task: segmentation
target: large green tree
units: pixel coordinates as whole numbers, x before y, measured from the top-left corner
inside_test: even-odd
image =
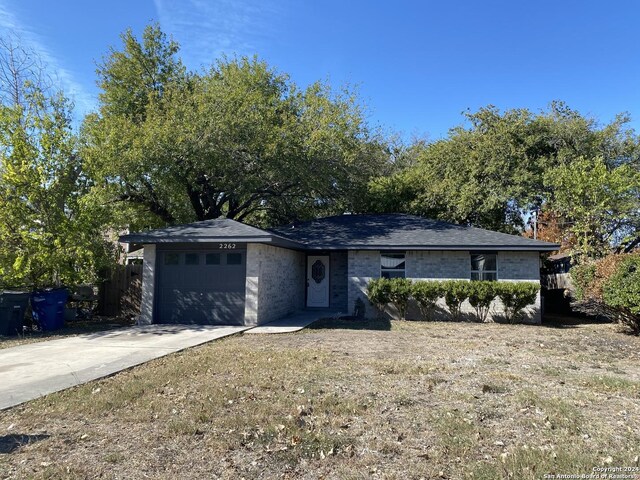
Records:
[[[61,92],[56,91],[45,65],[37,54],[21,45],[17,36],[0,37],[0,287],[38,287],[64,284],[71,285],[95,280],[100,269],[111,262],[113,251],[103,237],[108,218],[106,209],[91,196],[92,186],[84,171],[83,161],[79,154],[77,137],[72,127],[72,105]]]
[[[221,216],[264,224],[278,223],[319,214],[357,210],[369,179],[378,174],[389,157],[383,145],[367,126],[359,100],[352,90],[333,91],[326,83],[317,82],[302,91],[287,77],[256,58],[222,58],[204,73],[186,73],[177,55],[177,45],[166,37],[157,26],[148,26],[140,42],[129,32],[124,33],[122,50],[112,50],[99,70],[102,90],[100,112],[85,120],[83,155],[89,160],[91,175],[112,200],[142,213],[142,221],[170,223],[215,218]]]
[[[629,118],[623,115],[603,127],[594,120],[583,116],[559,102],[554,102],[548,111],[535,114],[525,108],[502,112],[493,107],[482,108],[478,112],[466,114],[467,123],[451,130],[447,138],[432,142],[416,142],[408,148],[415,159],[414,165],[394,175],[381,177],[370,182],[370,209],[381,211],[404,211],[461,223],[513,233],[522,231],[525,219],[533,212],[541,210],[561,214],[560,221],[565,226],[581,220],[581,213],[568,210],[566,192],[568,181],[555,180],[575,163],[579,166],[584,159],[594,162],[598,157],[610,172],[623,165],[631,172],[638,171],[639,145],[637,136],[628,127]],[[633,209],[625,205],[627,216],[623,223],[629,234],[635,229],[630,215]],[[577,191],[573,195],[576,200],[581,196]],[[617,238],[615,231],[608,238]],[[605,184],[596,188],[607,189]],[[606,216],[604,211],[596,215]],[[603,177],[592,181],[609,179]]]
[[[59,285],[72,285],[95,280],[100,269],[109,263],[109,245],[103,238],[103,228],[107,219],[104,209],[89,200],[90,183],[83,173],[82,162],[77,153],[77,140],[72,130],[70,105],[62,94],[48,95],[33,84],[27,84],[21,95],[21,103],[0,105],[0,282],[1,286],[26,287],[39,287]]]
[[[598,258],[611,252],[611,246],[636,242],[640,231],[640,171],[631,164],[608,165],[601,157],[588,158],[580,157],[569,163],[560,165],[546,172],[545,177],[545,184],[551,188],[552,195],[549,201],[556,212],[566,219],[566,229],[571,232],[576,240],[574,248],[574,257]]]

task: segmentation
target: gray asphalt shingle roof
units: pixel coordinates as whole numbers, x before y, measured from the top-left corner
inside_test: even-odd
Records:
[[[232,220],[225,218],[219,218],[217,219],[209,220],[174,226],[137,233],[128,234],[121,237],[120,241],[128,243],[153,243],[176,242],[198,242],[209,241],[212,239],[223,239],[228,242],[231,239],[244,239],[248,238],[263,239],[269,239],[273,235],[264,230]]]
[[[275,228],[267,231],[232,220],[222,218],[121,236],[120,241],[130,243],[204,242],[260,242],[293,248],[317,250],[344,249],[407,249],[456,250],[517,250],[550,251],[557,250],[559,245],[482,229],[443,222],[405,214],[378,214],[334,216]]]
[[[551,251],[560,248],[557,244],[538,241],[515,235],[511,235],[477,228],[443,222],[405,214],[364,214],[362,215],[344,215],[324,218],[272,229],[274,233],[300,243],[314,249],[362,248],[366,249],[383,248],[458,249],[504,249]]]

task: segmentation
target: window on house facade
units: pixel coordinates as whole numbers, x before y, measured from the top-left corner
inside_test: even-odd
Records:
[[[188,253],[186,254],[185,255],[185,265],[198,265],[199,263],[199,254],[195,253]]]
[[[228,253],[227,256],[227,265],[241,265],[242,263],[242,257],[240,253]]]
[[[220,253],[208,253],[210,254],[206,254],[205,261],[206,265],[218,265],[222,262],[220,262],[221,257]]]
[[[471,253],[471,280],[488,280],[493,281],[497,280],[497,253],[483,252],[481,253]]]
[[[178,265],[180,260],[180,255],[177,253],[166,253],[164,256],[164,265]]]
[[[380,257],[381,259],[381,278],[405,278],[405,253],[386,252],[382,252]]]

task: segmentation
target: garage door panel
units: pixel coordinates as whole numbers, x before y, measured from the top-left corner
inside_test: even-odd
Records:
[[[201,302],[212,306],[219,305],[223,305],[226,303],[236,304],[240,304],[244,305],[244,293],[234,292],[228,291],[230,292],[210,292],[201,296]]]
[[[207,278],[202,278],[200,282],[196,285],[192,284],[183,289],[179,287],[172,287],[172,290],[186,292],[215,293],[238,293],[240,287],[244,287],[244,279],[240,282],[216,282],[205,279]]]
[[[246,266],[245,267],[246,252],[242,251],[180,251],[162,252],[160,256],[156,322],[161,323],[206,324],[244,324],[244,314]],[[231,263],[237,262],[240,257],[240,264],[227,264],[227,255],[231,253]]]
[[[227,303],[236,304],[244,304],[244,292],[226,291],[209,292],[191,291],[182,291],[174,289],[164,289],[162,295],[161,303],[165,305],[175,304],[177,307],[181,307],[191,305],[200,305],[213,307]]]
[[[182,324],[193,325],[200,325],[211,324],[210,320],[205,313],[198,309],[194,308],[188,309],[177,309],[171,310],[171,316],[167,321],[162,323]]]
[[[200,305],[191,305],[187,304],[175,305],[169,305],[164,308],[165,314],[162,323],[173,323],[186,324],[209,325],[217,324],[234,325],[243,325],[243,318],[238,314],[244,310],[243,305],[226,303],[228,304],[214,306],[207,309]]]

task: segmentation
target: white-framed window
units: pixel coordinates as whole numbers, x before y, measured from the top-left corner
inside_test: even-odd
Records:
[[[498,279],[497,270],[497,253],[493,252],[471,252],[470,256],[471,260],[471,280],[486,280],[495,281]]]
[[[405,252],[381,252],[380,256],[381,272],[381,278],[405,278]]]

